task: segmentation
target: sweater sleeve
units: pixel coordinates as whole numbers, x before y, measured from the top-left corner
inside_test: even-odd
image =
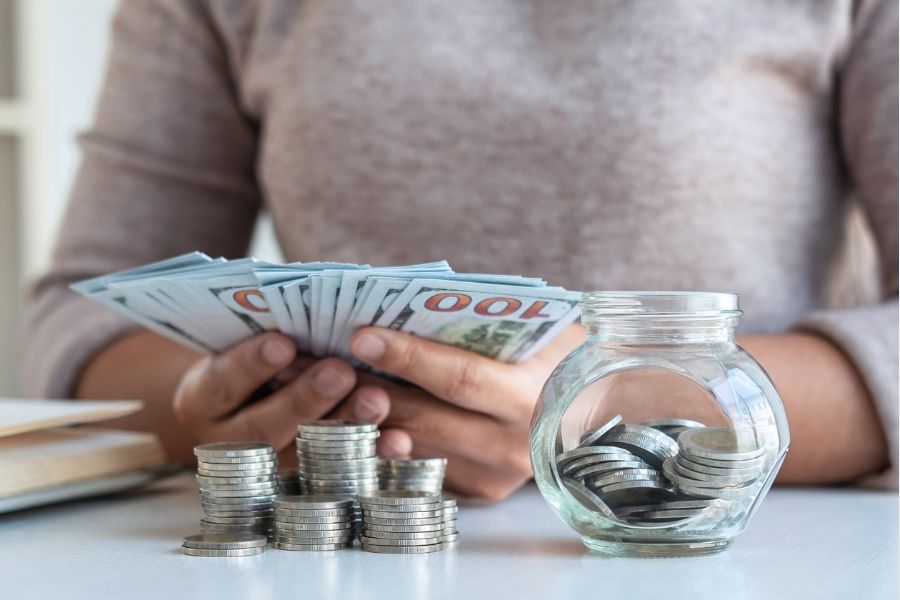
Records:
[[[857,196],[872,227],[880,255],[882,299],[880,304],[840,310],[825,310],[808,315],[797,326],[824,335],[840,346],[855,365],[867,387],[881,420],[889,447],[890,465],[884,472],[868,477],[860,484],[896,489],[898,485],[898,360],[898,201],[898,17],[896,0],[861,3],[855,15],[852,42],[839,75],[839,134],[846,163]]]
[[[68,290],[72,282],[198,249],[213,255],[237,256],[245,254],[261,201],[254,177],[258,126],[240,110],[236,86],[229,73],[228,59],[205,7],[193,0],[131,0],[122,3],[113,21],[112,44],[105,81],[92,128],[79,138],[83,157],[54,252],[51,268],[34,286],[25,324],[24,380],[27,392],[33,396],[70,397],[82,369],[97,352],[135,327],[129,320]]]

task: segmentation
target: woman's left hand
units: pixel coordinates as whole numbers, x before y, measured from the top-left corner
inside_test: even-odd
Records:
[[[446,488],[459,494],[498,500],[506,497],[531,477],[529,445],[530,420],[543,383],[560,360],[584,339],[583,328],[574,324],[533,357],[516,364],[506,364],[454,347],[383,328],[368,327],[355,332],[350,348],[358,358],[378,369],[412,383],[415,387],[397,384],[371,374],[358,374],[359,383],[381,387],[388,397],[390,407],[379,442],[379,454],[388,456],[447,457]],[[364,418],[364,411],[355,410],[356,415]]]

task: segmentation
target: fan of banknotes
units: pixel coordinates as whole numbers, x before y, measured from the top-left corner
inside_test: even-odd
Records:
[[[349,350],[351,335],[360,327],[372,325],[394,329],[466,349],[500,361],[516,362],[531,356],[579,316],[580,293],[546,285],[542,279],[508,275],[455,273],[446,261],[404,266],[379,267],[329,262],[274,264],[250,258],[229,261],[196,252],[77,283],[72,289],[130,317],[147,328],[203,352],[216,353],[262,331],[279,330],[294,340],[299,350],[318,356],[340,356],[358,365]]]

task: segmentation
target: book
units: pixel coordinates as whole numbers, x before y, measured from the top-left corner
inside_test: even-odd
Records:
[[[166,465],[166,456],[158,437],[151,433],[109,429],[84,425],[131,414],[141,409],[143,405],[140,401],[98,401],[40,400],[0,398],[0,513],[42,504],[126,489],[152,481],[170,470]]]

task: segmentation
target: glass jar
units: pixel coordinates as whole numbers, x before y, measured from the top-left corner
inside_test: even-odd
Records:
[[[561,362],[544,385],[531,425],[531,457],[536,482],[551,508],[580,535],[588,549],[615,556],[674,556],[708,554],[723,550],[744,529],[770,487],[789,447],[789,432],[782,401],[763,368],[734,341],[734,329],[741,314],[736,294],[681,292],[593,292],[582,295],[582,322],[587,330],[587,341]]]

